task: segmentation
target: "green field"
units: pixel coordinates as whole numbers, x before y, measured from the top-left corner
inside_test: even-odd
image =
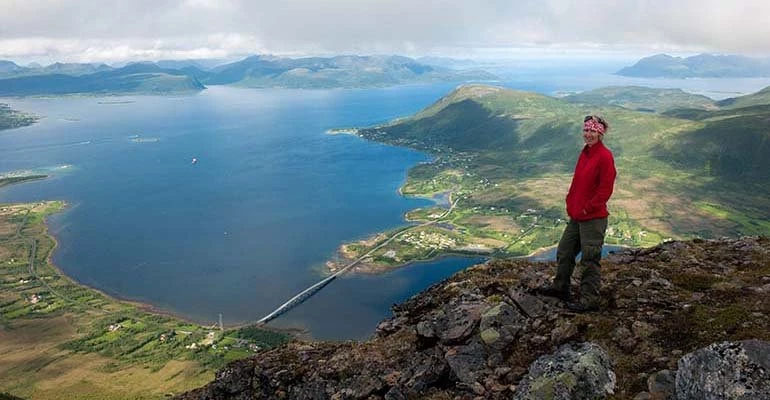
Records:
[[[145,306],[116,300],[89,288],[77,284],[60,273],[49,261],[56,242],[46,233],[45,217],[64,208],[63,202],[39,202],[31,204],[0,204],[0,359],[0,393],[5,392],[28,399],[71,398],[162,398],[169,393],[177,393],[202,385],[211,379],[214,371],[229,361],[251,355],[261,350],[286,342],[288,335],[255,327],[246,327],[221,330],[214,326],[204,326],[148,311]]]

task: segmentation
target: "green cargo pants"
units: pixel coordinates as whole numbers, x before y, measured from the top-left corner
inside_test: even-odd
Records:
[[[557,272],[552,288],[569,294],[570,286],[570,280],[574,270],[578,253],[582,251],[581,264],[583,268],[580,279],[581,304],[589,308],[598,308],[601,301],[600,296],[601,278],[600,267],[601,253],[607,226],[607,217],[580,222],[570,220],[562,235],[557,248]]]

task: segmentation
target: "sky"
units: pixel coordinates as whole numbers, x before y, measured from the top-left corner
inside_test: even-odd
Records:
[[[446,56],[460,58],[595,57],[634,57],[656,54],[689,55],[703,52],[770,57],[770,1],[766,0],[506,0],[97,0],[0,0],[0,58],[22,62],[114,62],[142,60],[216,58],[236,58],[256,54],[293,56],[348,54],[397,54],[409,56]]]

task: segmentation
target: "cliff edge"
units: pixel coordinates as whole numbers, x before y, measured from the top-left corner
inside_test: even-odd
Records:
[[[537,263],[521,260],[496,260],[464,270],[393,308],[393,317],[380,323],[374,336],[366,342],[294,342],[232,363],[218,372],[210,385],[181,395],[177,399],[593,399],[770,399],[770,238],[747,237],[739,239],[701,240],[669,242],[650,248],[625,250],[603,260],[603,306],[599,312],[577,314],[567,311],[559,300],[533,294],[533,289],[549,281],[556,267],[551,263]]]

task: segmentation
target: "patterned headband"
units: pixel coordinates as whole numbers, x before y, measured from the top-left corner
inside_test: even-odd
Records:
[[[603,136],[605,134],[606,130],[605,126],[599,122],[592,118],[592,119],[587,120],[584,124],[583,130],[593,131],[598,133]]]

